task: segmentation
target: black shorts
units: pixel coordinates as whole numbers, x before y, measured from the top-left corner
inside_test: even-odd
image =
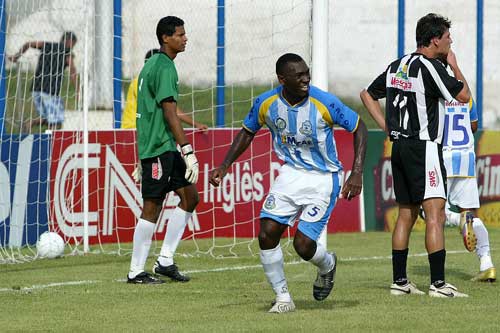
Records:
[[[142,170],[142,195],[143,199],[158,199],[163,200],[168,193],[177,189],[191,185],[185,178],[186,164],[178,151],[168,151],[157,157],[149,158],[141,160]]]
[[[421,204],[423,200],[431,198],[442,198],[446,200],[446,170],[444,165],[441,145],[430,141],[401,139],[393,141],[391,160],[393,179],[396,201],[401,204]]]

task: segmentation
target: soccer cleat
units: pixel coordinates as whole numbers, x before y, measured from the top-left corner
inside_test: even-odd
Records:
[[[407,283],[403,285],[399,285],[395,283],[391,284],[390,291],[391,295],[397,295],[395,296],[404,295],[408,295],[412,294],[417,295],[424,295],[425,293],[418,289],[415,284],[409,281],[407,281]]]
[[[495,282],[496,280],[496,271],[495,267],[492,267],[488,269],[483,271],[480,271],[476,276],[471,279],[472,281],[483,282]]]
[[[273,301],[271,309],[267,312],[272,313],[282,313],[291,312],[295,311],[295,305],[291,299],[290,302],[277,301]]]
[[[169,278],[174,281],[179,282],[188,282],[190,279],[190,277],[182,274],[179,272],[178,267],[174,264],[167,266],[163,266],[158,262],[160,261],[156,261],[153,267],[153,273],[157,274],[162,275]]]
[[[164,283],[164,281],[155,277],[152,275],[146,272],[142,272],[134,277],[135,278],[130,278],[127,274],[127,283],[136,284],[160,284]]]
[[[313,296],[317,301],[321,301],[327,298],[331,292],[334,286],[336,271],[337,261],[337,257],[335,253],[329,253],[332,255],[335,262],[334,267],[328,273],[321,275],[318,271],[317,277],[313,285]]]
[[[460,223],[459,227],[462,235],[464,244],[466,249],[470,252],[474,251],[476,247],[477,241],[476,235],[475,235],[473,227],[473,221],[474,215],[469,211],[465,211],[461,213]]]
[[[467,297],[468,297],[468,295],[463,293],[458,292],[456,287],[450,284],[446,283],[444,285],[438,288],[432,284],[430,285],[429,292],[429,296],[433,297],[446,298]]]

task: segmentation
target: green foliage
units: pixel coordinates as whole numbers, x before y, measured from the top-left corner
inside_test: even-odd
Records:
[[[180,86],[181,97],[178,105],[186,112],[194,116],[196,121],[204,123],[210,126],[215,126],[216,102],[216,87],[210,87],[205,89],[201,88],[195,88],[184,86]],[[239,127],[249,111],[253,101],[258,95],[272,88],[270,84],[269,86],[255,86],[253,87],[239,86],[230,87],[225,89],[225,97],[226,101],[225,112],[225,126]],[[343,102],[352,109],[359,113],[368,128],[378,128],[375,122],[371,117],[359,99],[347,97],[340,97]],[[197,110],[192,114],[192,110]]]
[[[182,271],[190,272],[192,280],[186,284],[170,283],[155,286],[129,285],[124,282],[130,264],[130,256],[121,256],[94,254],[10,265],[0,265],[0,313],[5,314],[1,331],[102,332],[112,331],[217,332],[323,332],[465,332],[498,332],[498,308],[499,290],[498,283],[477,283],[469,281],[479,266],[476,255],[465,251],[458,232],[454,229],[446,229],[447,245],[447,280],[472,297],[465,299],[433,299],[428,296],[389,296],[389,287],[392,277],[391,254],[391,234],[386,232],[346,233],[329,235],[329,248],[337,251],[339,259],[335,288],[329,298],[321,303],[312,298],[312,285],[315,278],[315,268],[295,257],[292,245],[284,240],[285,269],[290,291],[297,307],[297,312],[284,315],[266,314],[274,297],[261,268],[256,240],[249,245],[254,255],[249,254],[247,245],[233,249],[238,254],[238,258],[219,259],[206,255],[177,256],[177,262]],[[427,290],[429,282],[428,260],[425,254],[424,232],[413,232],[408,265],[409,277],[423,290]],[[500,245],[500,229],[490,229],[490,239],[496,266],[500,266],[496,250]],[[196,253],[195,244],[191,241],[182,241],[179,253]],[[78,285],[54,285],[70,281],[83,281]],[[146,267],[151,268],[156,257],[151,256]],[[211,240],[201,242],[203,246],[210,246]]]
[[[40,124],[40,119],[33,105],[31,91],[34,72],[25,72],[17,71],[17,67],[12,67],[7,74],[8,89],[7,94],[6,129],[7,133],[43,133],[48,127]],[[204,123],[211,127],[216,125],[216,87],[189,86],[181,85],[179,107],[186,113],[192,116],[198,122]],[[269,85],[251,86],[233,86],[225,88],[225,127],[240,127],[242,122],[249,110],[255,97],[273,87]],[[66,71],[62,85],[61,95],[65,104],[65,109],[73,110],[77,108],[75,89],[69,81]],[[368,128],[377,128],[376,124],[369,115],[360,101],[356,98],[340,97],[343,102],[361,115]],[[122,86],[125,97],[130,83],[130,80],[124,80]]]

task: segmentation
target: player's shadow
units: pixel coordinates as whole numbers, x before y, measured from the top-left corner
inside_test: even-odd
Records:
[[[316,310],[316,309],[320,310],[331,309],[341,309],[350,308],[358,306],[361,302],[354,300],[350,300],[334,299],[322,301],[308,300],[302,300],[298,299],[293,301],[298,309]]]
[[[468,281],[474,276],[461,270],[450,268],[445,268],[445,275],[447,280],[461,280]],[[409,276],[422,276],[426,277],[430,276],[430,271],[428,265],[412,265],[409,269]]]
[[[323,301],[307,300],[294,299],[294,303],[297,309],[302,310],[330,310],[350,308],[360,305],[360,301],[348,300],[338,300],[336,299]],[[267,312],[271,306],[270,302],[268,305],[259,307],[261,311]]]

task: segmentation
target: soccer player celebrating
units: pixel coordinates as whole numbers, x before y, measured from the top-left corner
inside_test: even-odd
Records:
[[[176,112],[176,106],[178,98],[178,75],[173,61],[177,54],[184,51],[187,43],[183,20],[173,16],[166,16],[159,21],[156,32],[161,52],[152,56],[145,64],[139,76],[137,111],[137,136],[139,157],[142,165],[142,194],[144,202],[142,214],[136,226],[133,239],[133,251],[128,279],[128,283],[147,284],[156,284],[164,282],[143,270],[148,256],[155,227],[161,211],[163,202],[168,192],[173,191],[180,197],[180,202],[170,217],[160,255],[153,268],[154,273],[166,276],[175,281],[186,282],[190,278],[181,274],[172,260],[187,223],[199,200],[198,193],[195,184],[198,178],[199,166],[192,147],[187,140]],[[176,142],[181,146],[182,156],[177,150]]]
[[[317,278],[313,285],[313,297],[319,301],[324,300],[333,289],[337,262],[335,253],[329,253],[317,241],[320,234],[325,227],[336,202],[341,187],[339,174],[342,170],[342,165],[338,159],[333,127],[335,123],[354,134],[354,145],[355,157],[350,175],[342,189],[342,196],[349,200],[360,194],[362,187],[362,173],[366,149],[367,133],[366,127],[358,114],[343,104],[336,96],[310,85],[310,75],[309,68],[301,57],[295,54],[288,53],[281,56],[276,62],[276,72],[280,86],[258,96],[243,123],[243,127],[234,140],[222,164],[210,172],[210,183],[217,187],[233,162],[246,150],[261,127],[265,124],[272,133],[274,150],[279,159],[284,162],[277,178],[273,184],[261,210],[259,235],[260,257],[265,274],[277,297],[268,312],[275,313],[290,312],[295,310],[295,306],[290,295],[284,273],[284,260],[280,242],[281,234],[298,219],[298,228],[294,238],[294,248],[301,258],[312,263],[318,268]]]
[[[448,200],[446,206],[447,225],[459,226],[467,251],[475,251],[480,261],[479,273],[472,279],[475,281],[487,281],[492,282],[496,280],[496,270],[491,260],[488,231],[480,218],[476,217],[475,210],[480,207],[476,171],[476,161],[474,149],[474,134],[478,127],[478,117],[475,104],[471,97],[468,103],[464,103],[454,100],[445,104],[445,117],[443,147],[443,157],[447,175]],[[450,211],[450,204],[455,206],[459,209],[460,213]],[[442,61],[447,65],[446,57]]]
[[[391,295],[425,294],[408,280],[406,272],[409,238],[413,226],[417,218],[420,205],[424,208],[426,227],[425,243],[430,267],[430,280],[429,295],[435,297],[467,297],[455,287],[445,282],[445,259],[444,234],[446,190],[446,176],[442,153],[442,147],[444,112],[444,101],[453,101],[468,102],[470,98],[468,85],[457,64],[456,59],[450,49],[452,41],[449,30],[451,22],[442,16],[431,13],[419,19],[416,29],[417,50],[391,63],[384,72],[373,81],[369,87],[361,92],[360,96],[363,103],[380,128],[387,132],[393,142],[391,157],[391,163],[396,200],[398,204],[399,212],[392,238],[393,283],[391,287]],[[450,76],[438,58],[445,56],[455,76]],[[386,98],[386,108],[385,119],[378,99]]]

